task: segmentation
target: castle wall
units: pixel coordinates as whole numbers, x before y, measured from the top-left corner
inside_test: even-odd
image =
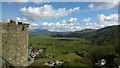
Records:
[[[11,64],[14,66],[28,66],[28,34],[27,29],[22,30],[23,26],[21,25],[17,25],[17,24],[13,22],[14,23],[9,23],[3,24],[2,29],[3,30],[2,37],[2,55],[4,58],[5,59]]]
[[[2,57],[1,59],[2,53],[2,31],[1,33],[2,29],[2,24],[1,26],[2,20],[2,13],[1,11],[0,14],[0,68],[1,68],[2,64]],[[2,2],[0,2],[0,10],[2,11]]]
[[[2,55],[2,34],[1,30],[2,32],[1,24],[0,22],[0,68],[1,68],[2,64],[2,57],[1,59]]]

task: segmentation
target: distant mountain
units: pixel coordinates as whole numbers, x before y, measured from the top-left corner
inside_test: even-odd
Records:
[[[35,31],[42,32],[49,32],[49,31],[45,29],[42,29],[38,28],[40,29],[35,29]]]
[[[63,37],[80,37],[84,36],[89,33],[92,32],[96,31],[94,30],[96,29],[85,29],[83,30],[71,32],[66,32],[58,33],[54,33],[53,37],[58,37],[56,36]]]
[[[85,30],[75,31],[76,32],[85,33],[90,32],[96,30],[94,29],[83,29]]]
[[[43,29],[37,28],[39,29],[35,29],[29,30],[29,34],[32,35],[51,35],[49,36],[54,35],[60,34],[61,35],[65,35],[71,32],[63,32],[51,31],[46,30],[48,29]]]
[[[37,29],[29,30],[29,34],[32,35],[46,35],[51,34],[51,32],[45,29],[41,29],[39,28]]]

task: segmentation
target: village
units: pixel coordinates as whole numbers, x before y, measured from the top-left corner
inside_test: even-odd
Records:
[[[35,59],[37,56],[38,54],[39,56],[39,54],[44,52],[44,49],[39,49],[35,51],[32,51],[32,45],[30,44],[28,48],[29,50],[29,62],[30,60],[29,65],[33,63],[34,63]],[[63,63],[65,62],[61,61],[55,60],[57,61],[49,62],[44,62],[43,65],[52,66],[58,66],[62,64]],[[50,58],[48,59],[54,58],[52,55],[47,55],[44,57],[42,58]]]

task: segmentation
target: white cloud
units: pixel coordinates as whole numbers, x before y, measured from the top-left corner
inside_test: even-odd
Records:
[[[82,22],[90,22],[91,18],[85,18],[87,19],[83,19]]]
[[[86,22],[86,26],[83,27],[83,29],[89,29],[87,28],[96,29],[103,28],[109,26],[118,25],[119,23],[118,18],[118,14],[105,15],[103,14],[98,14],[97,18],[97,22],[90,22],[90,18],[84,19],[82,21]]]
[[[35,23],[31,24],[32,27],[38,27],[39,25]]]
[[[91,25],[93,23],[86,23],[86,25]]]
[[[40,27],[39,24],[35,23],[31,23],[33,24],[30,24],[29,29],[32,30],[36,29]]]
[[[25,18],[23,18],[22,21],[27,21],[27,19]]]
[[[45,22],[37,24],[31,24],[31,28],[29,29],[36,29],[37,28],[46,29],[50,31],[57,31],[61,32],[68,31],[75,31],[81,29],[80,27],[75,25],[75,21],[77,21],[77,18],[71,18],[67,20],[63,20],[62,22],[51,23],[49,22]],[[70,21],[69,23],[67,22]],[[74,22],[74,23],[73,24],[73,22]]]
[[[17,17],[17,21],[20,21],[20,17]]]
[[[25,18],[16,17],[16,21],[28,22],[27,21],[27,19]]]
[[[108,9],[115,7],[117,4],[118,6],[118,1],[113,1],[115,2],[99,2],[93,3],[89,5],[88,4],[88,8],[97,10]]]
[[[72,9],[67,10],[64,8],[55,9],[51,6],[53,5],[45,5],[41,7],[31,7],[27,8],[25,7],[20,9],[21,13],[25,16],[30,19],[34,19],[32,20],[36,19],[43,18],[56,18],[60,17],[65,16],[73,12],[79,11],[80,8],[78,7],[76,7]]]
[[[34,29],[39,28],[39,24],[33,23],[31,24],[30,24],[29,28],[30,30]]]
[[[88,7],[92,9],[94,8],[94,4],[90,4]]]
[[[77,18],[70,18],[68,21],[70,23],[78,21],[77,20]]]
[[[114,25],[118,25],[118,14],[104,15],[106,14],[100,14],[98,15],[96,20],[98,21],[96,22],[91,22],[91,18],[86,18],[81,21],[85,21],[86,23],[86,25],[81,24],[83,25],[81,25],[79,21],[79,23],[77,22],[77,18],[70,18],[66,20],[64,20],[60,22],[61,21],[57,22],[51,22],[53,23],[49,22],[45,22],[36,24],[32,24],[32,26],[30,26],[34,29],[37,28],[46,29],[50,31],[56,31],[60,32],[71,31],[81,30],[86,29],[97,29],[105,27]],[[68,22],[71,21],[71,23]]]
[[[111,26],[114,25],[118,25],[118,14],[112,14],[108,16],[103,14],[99,14],[98,17],[98,22],[101,27]]]

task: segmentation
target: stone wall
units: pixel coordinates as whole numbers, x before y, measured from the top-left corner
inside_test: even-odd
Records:
[[[0,21],[0,68],[2,67],[2,57],[1,59],[2,55],[2,26]]]
[[[3,31],[2,36],[2,57],[8,62],[14,66],[28,66],[28,34],[27,27],[28,29],[28,24],[23,23],[18,25],[15,21],[9,20],[11,21],[7,23],[3,23],[2,28],[2,33]]]

